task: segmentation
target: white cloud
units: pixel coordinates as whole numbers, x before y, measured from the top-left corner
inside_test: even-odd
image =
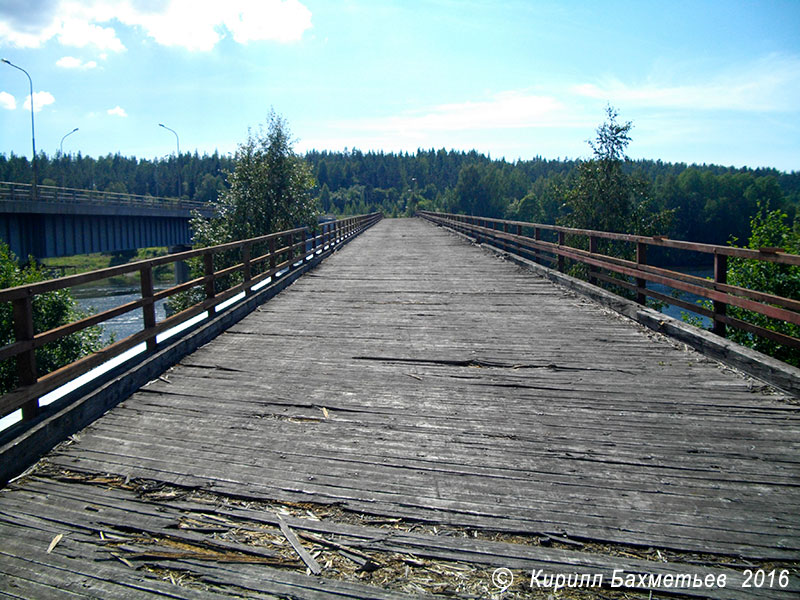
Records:
[[[117,36],[116,31],[110,27],[103,27],[90,22],[85,18],[78,17],[63,19],[58,36],[58,40],[62,45],[83,48],[89,46],[93,46],[100,50],[108,50],[118,52],[126,49]]]
[[[54,37],[63,45],[79,47],[93,46],[102,50],[120,51],[125,49],[113,28],[100,26],[96,24],[110,20],[113,15],[108,15],[108,8],[114,4],[108,0],[99,0],[83,2],[76,0],[41,0],[30,2],[21,2],[7,10],[0,10],[0,44],[32,48],[38,47]]]
[[[34,100],[33,107],[33,112],[40,112],[45,106],[55,103],[55,98],[51,93],[44,91],[34,92],[33,96]],[[31,106],[31,96],[28,95],[23,105],[26,110],[30,110]]]
[[[297,146],[299,150],[352,148],[414,152],[418,148],[448,147],[466,149],[476,148],[493,155],[514,158],[530,154],[527,145],[519,142],[521,138],[536,144],[552,138],[565,138],[562,130],[586,127],[593,122],[567,105],[554,93],[542,94],[524,90],[496,92],[485,98],[456,103],[439,104],[400,114],[376,118],[357,118],[325,123],[315,127],[308,138],[302,138]],[[572,147],[562,149],[562,154],[575,154],[580,148]]]
[[[194,51],[210,51],[224,36],[229,35],[238,43],[266,40],[285,43],[299,40],[307,29],[311,28],[311,12],[298,0],[168,0],[163,2],[144,0],[41,0],[31,8],[0,11],[0,42],[22,47],[37,47],[55,37],[62,45],[80,47],[92,46],[102,51],[121,51],[125,49],[114,28],[118,23],[139,29],[159,44],[166,46],[179,46]]]
[[[416,132],[433,132],[510,129],[537,127],[547,127],[563,124],[567,117],[565,106],[554,97],[537,95],[518,91],[505,91],[494,94],[487,100],[445,104],[402,115],[375,119],[361,119],[339,123],[344,130],[354,128],[378,133],[391,132],[395,134],[412,135]]]
[[[59,0],[12,0],[8,2],[0,3],[0,42],[5,42],[18,47],[38,47],[43,39],[48,39],[57,33],[57,26],[52,17],[54,12],[57,8]]]
[[[572,90],[578,95],[608,101],[612,104],[656,108],[703,110],[772,111],[794,111],[800,104],[800,57],[773,54],[749,63],[722,71],[702,81],[676,84],[653,75],[643,84],[629,84],[613,78],[597,83],[587,83],[575,86]]]
[[[115,116],[123,117],[127,117],[128,116],[126,112],[123,108],[118,105],[113,108],[107,110],[107,114]]]
[[[16,100],[14,96],[4,91],[0,91],[0,107],[8,110],[12,110],[16,109]]]
[[[286,43],[300,40],[304,31],[312,27],[310,10],[297,0],[263,0],[261,1],[239,1],[235,10],[226,13],[223,19],[223,23],[232,34],[235,41],[244,44],[250,41],[269,40]]]
[[[88,61],[84,63],[82,60],[71,56],[66,56],[59,59],[56,63],[57,66],[68,69],[79,69],[83,70],[96,68],[98,64],[94,61]]]

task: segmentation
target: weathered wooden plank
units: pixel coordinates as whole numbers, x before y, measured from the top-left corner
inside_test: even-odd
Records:
[[[435,524],[450,530],[560,536],[584,542],[707,554],[792,562],[800,559],[800,407],[791,399],[535,276],[422,223],[384,222],[227,331],[139,391],[47,459],[53,467],[130,479],[143,478],[255,502],[311,502],[357,513]],[[0,522],[16,517],[46,535],[65,527],[83,545],[103,527],[166,534],[184,514],[199,515],[200,508],[180,499],[133,498],[133,491],[57,480],[50,471],[0,496]],[[647,567],[630,558],[517,544],[491,546],[487,540],[397,533],[379,542],[374,528],[335,522],[305,523],[286,517],[292,529],[336,537],[346,545],[381,553],[403,552],[436,560],[525,568],[538,564],[565,571],[574,563],[602,569]],[[327,589],[328,576],[311,583],[295,572],[264,571],[270,583],[259,583],[258,566],[170,560],[164,554],[161,566],[190,568],[200,579],[220,588],[266,594],[339,594],[392,594],[372,588]],[[707,569],[678,560],[661,569]],[[206,534],[183,532],[187,543]]]

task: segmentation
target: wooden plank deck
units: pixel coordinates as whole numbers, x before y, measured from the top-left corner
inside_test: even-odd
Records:
[[[630,573],[727,575],[728,587],[681,589],[680,593],[702,597],[792,597],[800,591],[800,414],[797,402],[471,245],[462,239],[420,220],[387,220],[378,224],[248,317],[141,390],[42,461],[35,472],[0,492],[0,597],[218,597],[383,598],[424,595],[490,597],[494,567],[513,568],[518,582],[503,597],[538,597],[529,586],[531,571],[602,574],[607,584],[616,568]],[[323,574],[313,577],[281,535],[278,512],[316,555]],[[789,588],[742,589],[745,568],[786,569]],[[47,548],[58,533],[64,535],[49,554]],[[619,592],[603,588],[605,598]]]

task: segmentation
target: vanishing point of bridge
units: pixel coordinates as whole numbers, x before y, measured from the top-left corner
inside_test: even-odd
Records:
[[[0,492],[0,596],[23,598],[212,598],[233,596],[263,598],[547,597],[559,573],[582,583],[582,597],[601,597],[627,598],[680,594],[720,598],[793,598],[800,590],[800,415],[796,397],[728,368],[681,343],[644,327],[542,275],[544,268],[519,264],[420,219],[379,221],[265,304],[149,382],[95,422],[49,453],[32,471]]]

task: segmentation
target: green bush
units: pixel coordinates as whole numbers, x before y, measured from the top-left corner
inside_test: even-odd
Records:
[[[317,213],[316,200],[311,193],[314,181],[307,163],[294,152],[288,127],[285,120],[272,111],[269,116],[266,132],[262,127],[256,135],[250,134],[246,142],[240,144],[236,154],[234,171],[228,177],[229,188],[222,192],[214,204],[216,214],[206,219],[196,212],[191,222],[194,248],[201,248],[264,235],[307,225],[316,229]],[[177,313],[203,300],[206,296],[200,286],[171,297],[167,303],[168,313]],[[214,260],[215,271],[242,262],[241,250],[216,253]],[[243,281],[241,271],[215,280],[217,293]],[[200,258],[188,260],[191,278],[203,276],[203,264]],[[266,253],[266,244],[253,249],[253,256]]]
[[[102,326],[94,326],[52,342],[36,350],[37,375],[40,377],[102,348]],[[34,331],[40,333],[86,317],[88,315],[79,309],[68,290],[59,290],[37,295],[33,298],[33,309]],[[49,278],[42,269],[31,260],[27,266],[20,266],[7,244],[0,242],[0,289],[35,283]],[[15,342],[12,302],[0,303],[0,345],[5,345]],[[15,359],[10,359],[0,362],[0,393],[5,393],[18,386]]]
[[[738,258],[730,258],[728,268],[728,283],[734,285],[760,291],[787,298],[800,299],[800,267],[763,261]],[[769,210],[769,203],[759,203],[757,212],[751,220],[751,233],[747,247],[753,249],[772,247],[778,247],[789,253],[800,254],[800,221],[796,221],[794,227],[789,227],[787,215],[780,210]],[[779,344],[771,340],[734,328],[729,328],[730,339],[796,366],[800,366],[800,350]],[[764,328],[800,339],[800,326],[781,320],[776,320],[748,310],[733,306],[728,306],[728,315]]]

